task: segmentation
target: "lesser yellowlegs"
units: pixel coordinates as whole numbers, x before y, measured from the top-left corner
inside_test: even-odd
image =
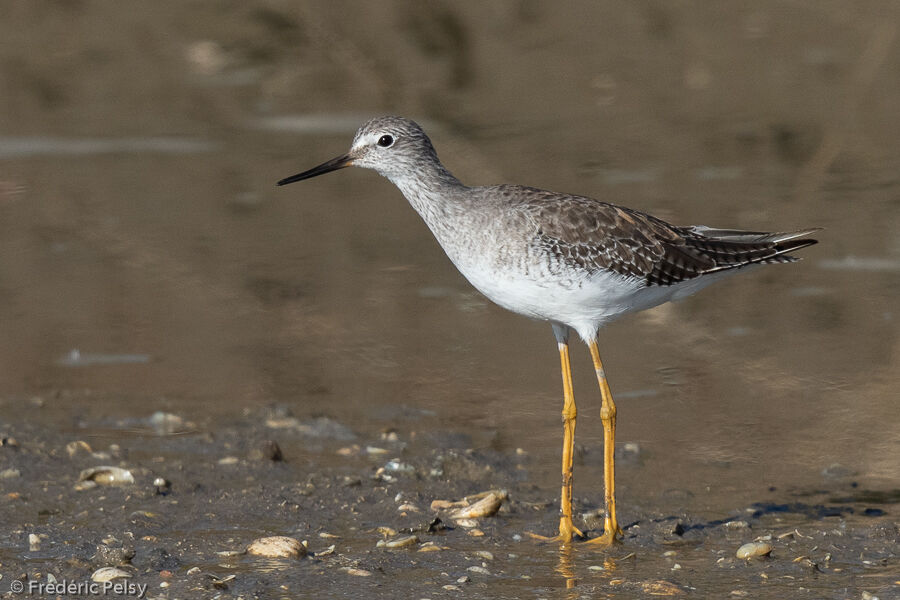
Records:
[[[673,226],[651,215],[594,199],[514,185],[471,187],[462,184],[441,164],[429,139],[420,126],[405,118],[389,116],[372,119],[358,130],[348,153],[281,181],[281,186],[353,165],[373,169],[394,183],[426,223],[455,266],[485,297],[514,312],[550,323],[558,343],[564,391],[561,512],[559,534],[554,538],[566,544],[575,536],[584,537],[572,522],[573,455],[576,415],[568,348],[569,329],[574,329],[590,349],[602,396],[601,415],[604,431],[605,520],[603,534],[587,542],[606,547],[622,535],[615,512],[614,445],[616,410],[599,354],[598,331],[605,324],[621,316],[691,294],[725,276],[752,265],[797,261],[787,253],[817,243],[806,236],[818,229],[776,233],[718,229],[702,226]]]

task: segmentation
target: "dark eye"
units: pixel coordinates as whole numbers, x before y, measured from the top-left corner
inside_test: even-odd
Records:
[[[395,139],[390,135],[383,135],[378,140],[377,144],[382,147],[388,147],[392,145]]]

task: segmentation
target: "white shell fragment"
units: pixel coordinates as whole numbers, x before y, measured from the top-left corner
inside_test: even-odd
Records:
[[[503,501],[507,496],[506,492],[496,491],[491,491],[475,503],[457,510],[450,514],[450,518],[455,520],[464,519],[475,519],[494,515],[499,509]]]
[[[465,528],[469,529],[474,528],[478,526],[478,521],[473,519],[456,519],[456,525]]]
[[[430,507],[432,511],[445,510],[445,509],[465,507],[469,504],[465,501],[452,501],[436,499],[431,503]]]
[[[744,559],[768,555],[773,549],[772,545],[766,542],[750,542],[741,546],[736,553],[737,558]]]
[[[419,541],[416,535],[407,535],[409,536],[404,536],[390,540],[379,540],[376,545],[378,548],[395,549],[403,548],[417,544]]]
[[[90,445],[86,441],[81,440],[69,442],[66,446],[66,452],[70,458],[80,455],[90,455],[93,451]]]
[[[91,581],[100,583],[107,582],[122,578],[132,578],[132,573],[116,567],[102,567],[94,572],[91,576]]]
[[[258,539],[252,542],[247,549],[248,554],[270,558],[301,558],[307,554],[307,548],[299,540],[285,536],[273,536]]]
[[[113,466],[99,466],[82,470],[79,475],[79,482],[76,486],[76,489],[88,489],[97,485],[129,485],[135,482],[133,475],[129,470]]]

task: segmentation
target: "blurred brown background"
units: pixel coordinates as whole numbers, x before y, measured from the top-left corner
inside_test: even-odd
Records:
[[[43,420],[68,424],[73,414],[126,416],[173,408],[214,428],[219,416],[280,401],[302,415],[328,414],[360,428],[381,427],[393,410],[432,409],[452,428],[468,428],[510,449],[524,444],[553,474],[558,452],[559,369],[549,327],[504,312],[477,295],[457,273],[397,191],[374,173],[354,170],[277,190],[273,182],[345,151],[358,124],[379,113],[401,114],[423,122],[446,165],[466,183],[514,182],[592,196],[642,209],[677,223],[754,229],[824,227],[820,245],[803,252],[804,262],[737,277],[685,302],[629,318],[603,331],[602,347],[620,403],[620,436],[662,456],[676,452],[679,464],[657,459],[650,469],[666,483],[694,467],[699,477],[725,477],[738,486],[764,473],[775,482],[819,481],[822,469],[837,461],[869,483],[894,480],[899,466],[897,293],[900,288],[900,45],[896,2],[632,2],[598,3],[502,2],[37,2],[21,0],[0,5],[0,404],[5,421],[33,418],[31,396],[44,398]],[[602,439],[588,360],[577,350],[575,378],[581,411],[579,442],[591,447]],[[708,466],[735,460],[743,466],[724,475]]]

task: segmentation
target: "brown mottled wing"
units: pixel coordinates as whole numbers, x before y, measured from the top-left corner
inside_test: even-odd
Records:
[[[751,232],[707,228],[702,226],[676,227],[648,214],[588,198],[565,195],[529,188],[519,188],[523,197],[522,206],[536,223],[538,243],[557,260],[588,271],[610,270],[622,275],[645,280],[648,285],[671,285],[709,273],[758,263],[795,261],[785,253],[817,242],[811,239],[798,239],[816,229],[787,233]]]
[[[522,204],[538,228],[537,235],[540,245],[556,259],[569,265],[591,272],[607,270],[638,279],[647,279],[670,256],[673,270],[683,271],[686,279],[714,266],[711,260],[678,251],[681,236],[668,224],[649,215],[589,198],[563,195],[525,187],[522,191],[527,198]]]

